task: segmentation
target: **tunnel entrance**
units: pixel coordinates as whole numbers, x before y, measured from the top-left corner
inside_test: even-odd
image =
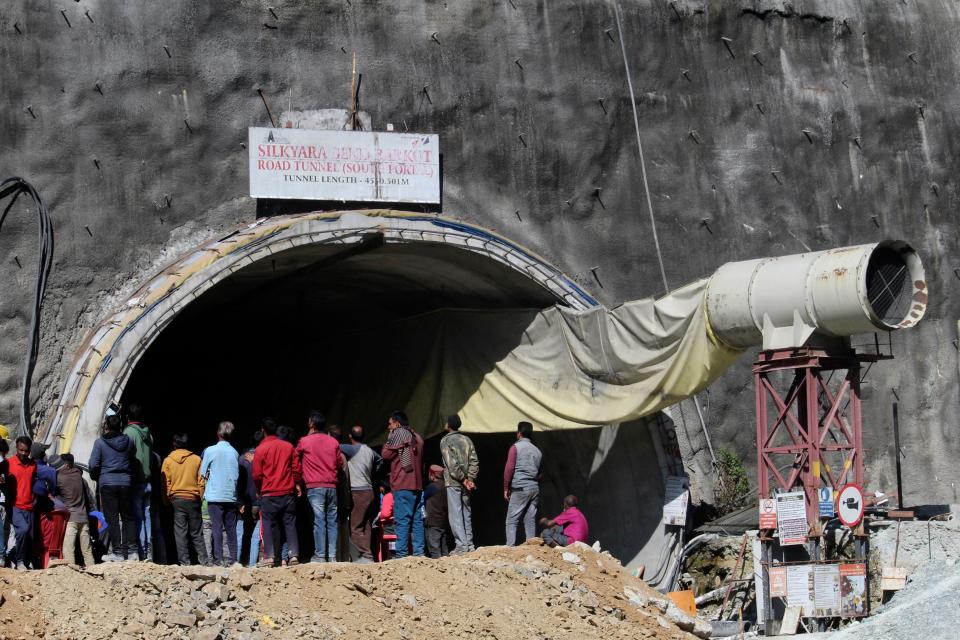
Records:
[[[187,306],[154,341],[133,370],[121,399],[148,406],[158,448],[165,451],[173,431],[190,430],[199,446],[212,442],[216,423],[231,419],[239,429],[238,447],[246,444],[262,416],[269,415],[301,432],[308,412],[314,407],[326,413],[330,421],[346,425],[363,424],[373,438],[382,433],[390,411],[410,406],[415,427],[424,434],[439,432],[442,416],[460,409],[447,399],[447,407],[422,396],[444,382],[444,353],[433,353],[437,331],[469,331],[462,321],[493,312],[529,314],[558,302],[556,297],[523,274],[477,254],[446,245],[428,243],[386,244],[381,233],[370,232],[353,246],[309,245],[286,250],[237,270]]]
[[[552,265],[531,252],[490,231],[446,217],[379,210],[304,214],[260,219],[195,248],[156,273],[89,334],[66,380],[56,412],[39,437],[54,444],[55,452],[71,451],[78,461],[86,461],[110,401],[136,401],[145,406],[159,455],[166,456],[173,431],[189,431],[195,452],[213,442],[217,422],[228,418],[238,426],[237,449],[245,448],[262,415],[271,415],[303,435],[308,411],[315,407],[343,425],[363,423],[374,446],[390,411],[405,406],[416,429],[427,438],[426,463],[439,463],[438,445],[443,415],[457,411],[464,395],[474,394],[486,372],[524,340],[528,320],[553,304],[584,310],[599,304]],[[634,425],[540,432],[535,438],[545,457],[540,506],[545,515],[555,514],[565,493],[579,495],[591,524],[591,534],[625,562],[655,562],[663,542],[659,524],[663,461],[644,420]],[[481,459],[481,477],[474,503],[477,544],[502,544],[505,506],[499,479],[516,424],[508,424],[484,424],[490,434],[472,434]],[[472,344],[484,344],[483,357],[451,366],[457,351],[468,353]]]

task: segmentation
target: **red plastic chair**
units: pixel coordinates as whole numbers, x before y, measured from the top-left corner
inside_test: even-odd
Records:
[[[42,568],[46,569],[52,557],[63,559],[63,545],[66,527],[69,520],[70,513],[67,511],[54,511],[49,514],[51,522],[52,529],[50,534],[49,543],[43,550],[41,557]],[[69,559],[72,563],[73,558]]]

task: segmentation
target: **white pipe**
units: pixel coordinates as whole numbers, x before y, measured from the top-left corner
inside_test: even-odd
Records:
[[[718,337],[730,346],[744,348],[763,344],[764,349],[802,347],[814,334],[836,338],[877,331],[890,331],[913,326],[923,317],[927,304],[927,287],[923,267],[917,253],[903,241],[883,242],[780,257],[728,263],[720,267],[712,277],[707,292],[707,310],[711,326]]]

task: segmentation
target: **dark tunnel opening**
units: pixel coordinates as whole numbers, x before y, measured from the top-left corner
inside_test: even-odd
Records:
[[[441,463],[439,448],[443,416],[456,412],[481,379],[459,379],[456,393],[437,393],[449,375],[450,361],[438,336],[460,331],[459,345],[479,341],[496,346],[477,370],[486,371],[524,339],[524,328],[539,310],[557,303],[554,296],[529,277],[483,255],[440,243],[385,244],[381,235],[372,232],[355,245],[312,245],[286,250],[241,268],[190,303],[159,335],[134,368],[122,396],[122,403],[137,402],[143,406],[161,458],[170,453],[172,433],[186,431],[197,454],[214,442],[217,423],[228,419],[238,427],[234,444],[239,451],[247,449],[262,417],[270,415],[303,437],[309,410],[320,409],[332,424],[365,426],[369,443],[377,449],[391,411],[405,407],[416,430],[427,437],[425,465]],[[591,535],[625,562],[632,560],[660,526],[661,470],[646,424],[642,420],[615,431],[615,443],[603,444],[600,428],[536,433],[535,441],[544,450],[544,478],[541,483],[540,514],[556,515],[565,494],[576,493],[591,524]],[[472,434],[482,465],[473,501],[475,541],[479,546],[504,543],[503,467],[516,424],[503,424],[499,433]],[[301,544],[310,551],[309,515],[301,519]],[[167,544],[173,540],[166,522]]]
[[[516,313],[532,315],[557,301],[534,280],[484,256],[441,244],[384,244],[382,236],[373,232],[351,247],[315,245],[287,250],[238,270],[187,306],[150,346],[133,371],[122,396],[122,403],[137,402],[145,407],[159,456],[169,453],[173,432],[186,431],[195,453],[214,443],[217,423],[228,419],[238,427],[234,445],[241,451],[247,448],[262,416],[270,416],[305,436],[309,410],[320,409],[332,424],[365,426],[369,443],[376,447],[391,410],[407,408],[414,427],[428,438],[425,465],[440,463],[439,446],[442,415],[458,411],[458,406],[441,406],[423,396],[445,372],[419,356],[437,347],[432,340],[439,331],[459,330],[458,318],[475,313]],[[474,436],[484,462],[482,490],[475,499],[479,506],[503,510],[498,481],[512,433]],[[493,525],[479,519],[475,526],[479,542],[502,543],[502,517]],[[519,343],[520,335],[505,341]]]

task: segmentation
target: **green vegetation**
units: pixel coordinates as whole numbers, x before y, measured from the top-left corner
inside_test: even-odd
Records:
[[[717,449],[717,472],[719,476],[715,496],[714,506],[718,515],[724,515],[743,507],[750,494],[750,485],[746,470],[738,455],[734,452],[726,449]]]

